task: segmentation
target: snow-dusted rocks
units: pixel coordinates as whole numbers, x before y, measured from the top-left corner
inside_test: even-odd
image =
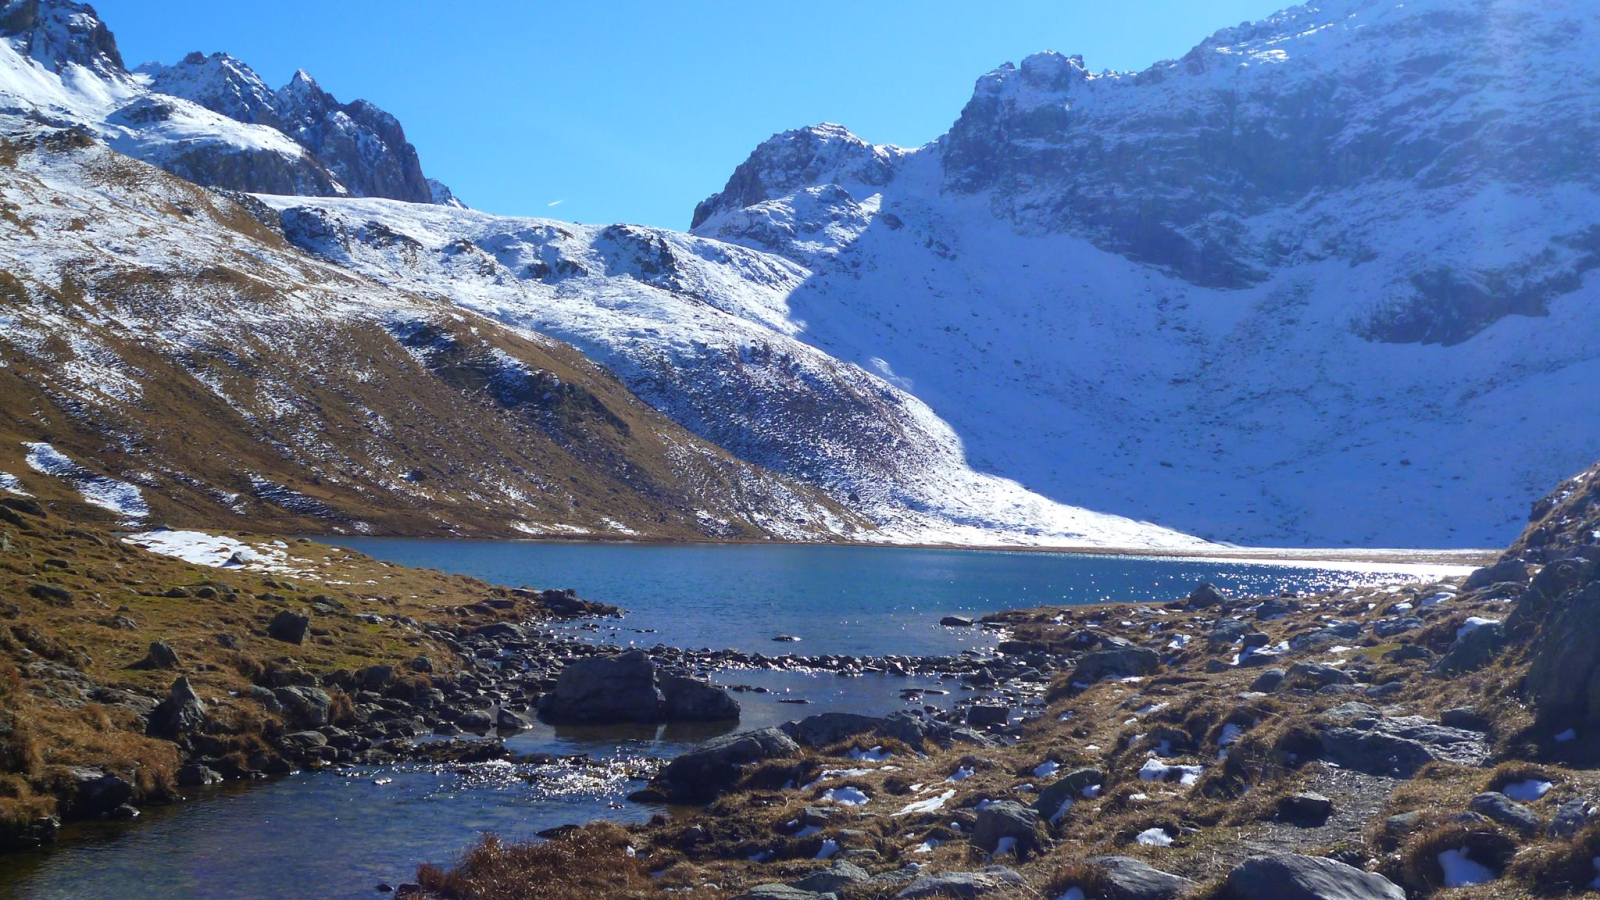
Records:
[[[1600,423],[1600,399],[1583,387],[1600,375],[1591,320],[1596,259],[1592,218],[1600,165],[1577,149],[1593,145],[1600,125],[1592,47],[1600,38],[1600,7],[1564,0],[1513,14],[1469,0],[1336,0],[1296,7],[1262,21],[1216,33],[1184,57],[1135,73],[1095,72],[1079,58],[1043,52],[983,76],[950,133],[920,149],[884,153],[871,183],[837,174],[868,158],[866,141],[782,135],[761,146],[726,189],[702,204],[695,232],[785,254],[814,272],[785,302],[810,346],[878,373],[915,396],[952,427],[974,468],[1014,479],[1043,496],[1223,540],[1266,544],[1501,545],[1520,530],[1523,508],[1550,482],[1589,463],[1600,425],[1571,429],[1571,411],[1529,409],[1528,393],[1596,404],[1579,418]]]
[[[434,191],[423,175],[416,153],[395,118],[366,101],[341,104],[301,71],[283,88],[272,91],[248,65],[226,54],[192,53],[173,64],[150,63],[128,72],[110,31],[89,6],[65,0],[13,0],[0,8],[0,125],[9,131],[19,118],[85,128],[120,150],[197,183],[235,190],[322,195],[384,196],[422,203],[434,202]]]

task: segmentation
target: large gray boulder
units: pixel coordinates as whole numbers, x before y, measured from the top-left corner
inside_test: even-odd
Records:
[[[1016,853],[1019,859],[1024,859],[1036,849],[1040,843],[1038,833],[1040,817],[1039,813],[1013,801],[998,801],[990,804],[979,811],[970,839],[972,845],[986,853],[994,854],[1004,839],[1010,838],[1014,841]]]
[[[738,720],[741,707],[725,689],[686,676],[661,673],[649,655],[640,650],[630,650],[615,656],[594,656],[568,663],[559,674],[555,689],[540,698],[539,711],[547,719],[558,722],[679,721],[705,721]]]
[[[664,717],[669,721],[737,721],[740,717],[741,709],[737,700],[725,689],[687,676],[675,675],[663,675],[658,679],[665,699]]]
[[[843,712],[830,712],[809,716],[801,720],[784,723],[779,727],[802,746],[815,748],[835,744],[851,738],[874,733],[886,723],[883,718]]]
[[[895,895],[896,900],[926,900],[931,897],[943,900],[974,900],[992,893],[1018,889],[1026,886],[1025,878],[1007,867],[992,866],[973,872],[949,872],[921,876]]]
[[[1381,875],[1366,872],[1330,859],[1289,854],[1249,858],[1230,873],[1220,896],[1226,900],[1405,900],[1405,891]]]
[[[1073,683],[1092,684],[1108,677],[1124,678],[1147,675],[1155,671],[1160,665],[1160,659],[1155,651],[1120,641],[1105,648],[1085,654],[1079,661],[1070,678]]]
[[[1448,675],[1459,674],[1478,669],[1488,664],[1506,643],[1506,628],[1501,622],[1491,622],[1463,631],[1434,666],[1435,671]]]
[[[1420,717],[1354,718],[1348,724],[1325,727],[1320,731],[1321,758],[1346,768],[1368,774],[1409,779],[1424,765],[1434,760],[1472,766],[1483,764],[1489,752],[1483,734],[1436,724]]]
[[[146,731],[151,736],[172,740],[177,740],[200,729],[206,718],[206,707],[194,690],[186,677],[180,676],[174,682],[169,691],[168,697],[159,704],[151,714],[147,722]]]
[[[1501,792],[1485,792],[1474,797],[1469,803],[1469,809],[1481,814],[1494,821],[1507,826],[1525,835],[1534,835],[1543,829],[1543,821],[1531,808],[1512,800]]]
[[[271,620],[267,628],[267,635],[277,640],[298,645],[303,643],[306,634],[309,628],[310,620],[309,616],[285,610],[277,613]]]
[[[1094,768],[1080,768],[1070,772],[1041,790],[1034,804],[1034,809],[1047,818],[1054,817],[1060,810],[1064,802],[1070,799],[1075,802],[1084,798],[1084,790],[1093,785],[1099,785],[1105,783],[1105,775],[1102,770]]]
[[[773,727],[717,738],[672,760],[652,782],[652,787],[670,802],[693,804],[709,803],[718,795],[736,783],[744,767],[763,760],[793,756],[800,752],[800,746],[780,729]]]
[[[1085,861],[1097,870],[1099,877],[1097,900],[1175,900],[1185,896],[1198,886],[1195,881],[1162,871],[1132,857],[1104,856],[1091,858]]]

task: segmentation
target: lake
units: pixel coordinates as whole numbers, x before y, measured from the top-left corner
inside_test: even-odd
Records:
[[[939,617],[1037,605],[1174,599],[1204,580],[1241,592],[1307,591],[1451,573],[1450,567],[1284,565],[1111,556],[865,547],[707,546],[363,539],[341,539],[337,543],[396,563],[445,569],[504,584],[575,588],[582,596],[626,607],[628,616],[589,636],[620,644],[728,647],[772,653],[940,655],[987,647],[992,638],[979,629],[940,628]],[[670,757],[726,729],[691,727],[555,728],[542,723],[506,743],[520,753],[586,754],[609,764],[595,769],[537,765],[409,766],[296,775],[272,781],[193,792],[189,803],[148,809],[138,822],[69,825],[56,848],[9,856],[0,867],[0,896],[45,900],[246,900],[374,897],[376,884],[408,881],[421,861],[446,862],[484,831],[525,838],[545,828],[600,818],[638,822],[659,810],[622,799],[641,783],[629,780],[628,760]],[[744,730],[830,710],[882,714],[907,705],[899,691],[909,687],[944,688],[913,702],[948,706],[962,692],[959,683],[875,675],[852,677],[785,671],[726,671],[716,681],[765,688],[769,693],[740,693]],[[777,633],[802,637],[799,644],[774,644]]]
[[[978,615],[1007,609],[1113,601],[1162,602],[1185,596],[1199,583],[1209,581],[1230,592],[1256,594],[1327,589],[1440,575],[1464,570],[1450,566],[1282,564],[1110,555],[857,546],[739,545],[676,545],[358,538],[329,541],[392,562],[472,575],[497,584],[576,589],[582,597],[623,607],[628,615],[601,630],[603,640],[623,645],[728,648],[773,654],[944,655],[990,646],[993,638],[981,631],[940,628],[938,620],[948,614]],[[800,637],[799,643],[773,643],[778,634]]]

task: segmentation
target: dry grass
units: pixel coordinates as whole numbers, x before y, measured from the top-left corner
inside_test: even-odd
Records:
[[[508,843],[489,835],[467,851],[449,870],[426,864],[418,870],[418,881],[424,888],[450,900],[591,900],[602,897],[623,900],[660,897],[658,884],[650,877],[647,863],[626,853],[634,838],[627,830],[611,824],[597,824],[574,830],[546,842]],[[721,894],[714,891],[695,894],[715,898]]]

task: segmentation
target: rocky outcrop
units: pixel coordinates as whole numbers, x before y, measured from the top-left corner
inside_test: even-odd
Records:
[[[670,802],[696,804],[708,803],[725,790],[734,785],[745,767],[764,760],[793,756],[800,752],[800,746],[779,728],[767,728],[718,738],[673,759],[651,783],[651,788]]]

